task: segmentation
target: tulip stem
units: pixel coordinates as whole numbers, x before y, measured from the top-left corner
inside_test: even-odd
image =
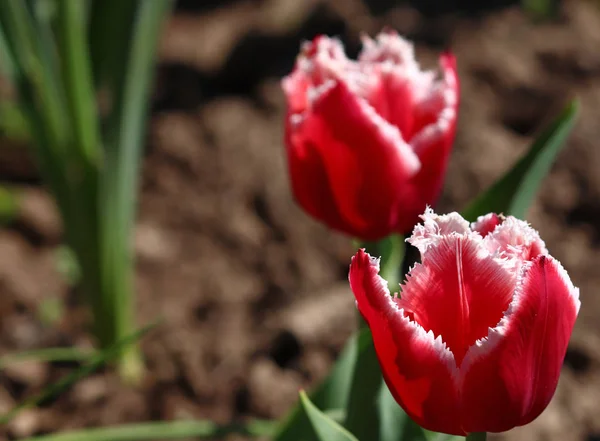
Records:
[[[467,441],[486,441],[487,436],[486,432],[472,432],[474,433],[469,433],[466,438]]]
[[[403,263],[405,256],[405,245],[403,235],[395,235],[388,236],[381,240],[376,242],[355,241],[359,248],[364,247],[368,253],[372,256],[381,258],[380,264],[381,268],[380,273],[381,277],[387,280],[391,293],[397,292],[399,288],[399,284],[405,275],[401,273],[403,269]]]
[[[404,274],[401,274],[403,270],[403,263],[405,256],[405,248],[404,237],[400,235],[390,235],[379,241],[371,242],[355,240],[354,245],[358,248],[365,248],[368,253],[372,256],[381,258],[380,264],[381,266],[380,274],[387,282],[391,293],[398,292],[399,288],[399,284]],[[358,313],[358,320],[359,330],[369,326]]]

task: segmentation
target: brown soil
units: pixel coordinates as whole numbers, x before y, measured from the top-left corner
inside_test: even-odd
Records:
[[[594,290],[600,283],[600,150],[596,144],[600,138],[600,3],[577,0],[566,1],[557,19],[536,24],[515,7],[465,16],[454,11],[432,18],[406,6],[392,7],[381,2],[369,8],[360,0],[245,0],[213,2],[180,1],[178,10],[165,29],[142,183],[141,207],[135,242],[138,259],[138,321],[141,325],[160,316],[166,320],[142,342],[149,374],[140,388],[125,387],[110,369],[92,375],[55,400],[22,414],[0,432],[0,439],[127,422],[189,417],[225,420],[247,416],[270,418],[280,417],[294,401],[299,387],[309,387],[324,377],[353,327],[354,305],[346,280],[352,243],[309,219],[291,200],[282,145],[283,98],[277,81],[290,70],[301,41],[318,33],[338,34],[356,52],[361,30],[373,34],[387,24],[416,40],[424,64],[432,65],[439,50],[449,45],[458,56],[462,87],[461,118],[441,210],[457,210],[504,171],[525,150],[534,133],[569,95],[579,95],[583,110],[574,134],[545,183],[528,218],[581,289],[583,305],[555,399],[536,422],[498,437],[513,440],[591,440],[600,433],[597,403],[600,385],[600,301]],[[89,345],[85,313],[65,279],[56,269],[56,253],[61,237],[60,222],[23,148],[6,146],[0,152],[0,176],[21,191],[23,204],[20,217],[12,227],[0,231],[0,354],[61,345]],[[69,363],[30,363],[3,372],[0,378],[0,413],[75,367]],[[61,320],[48,323],[39,311],[56,299],[66,308]]]

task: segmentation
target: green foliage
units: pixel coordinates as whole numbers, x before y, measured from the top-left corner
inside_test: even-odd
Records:
[[[244,424],[218,425],[213,422],[204,420],[189,421],[155,422],[148,423],[127,424],[111,428],[94,428],[56,434],[38,436],[30,438],[23,441],[143,441],[147,440],[191,438],[198,439],[223,439],[230,435],[235,434],[250,437],[262,437],[269,436],[273,433],[274,422],[268,421],[254,420]]]
[[[350,339],[327,379],[310,395],[314,405],[328,415],[334,412],[342,415],[343,426],[357,438],[378,441],[426,441],[426,432],[412,421],[395,401],[383,381],[370,331],[361,320],[361,330]],[[397,289],[404,252],[404,242],[402,236],[393,236],[377,243],[363,244],[372,254],[381,256],[381,275],[390,282],[391,289]],[[307,430],[306,415],[298,405],[283,424],[275,437],[275,441],[316,441],[315,432]]]
[[[344,426],[359,439],[370,439],[384,441],[426,441],[425,432],[409,418],[399,405],[395,402],[383,380],[371,334],[367,328],[360,333],[357,343],[358,347],[358,356],[354,366],[354,369]]]
[[[139,330],[117,342],[103,351],[99,351],[90,356],[85,364],[78,369],[65,376],[55,383],[47,387],[39,394],[29,399],[12,409],[7,413],[0,416],[0,426],[6,424],[14,418],[22,410],[36,406],[64,391],[80,380],[88,376],[102,366],[119,356],[123,349],[130,346],[137,341],[149,331],[156,326],[156,322]],[[85,355],[77,352],[73,350],[56,348],[56,349],[41,350],[37,354],[33,352],[26,353],[21,355],[17,354],[0,360],[4,365],[33,358],[50,360],[67,359],[78,359],[78,357],[85,358]]]
[[[557,155],[566,144],[565,142],[574,125],[579,106],[578,101],[574,100],[568,104],[556,120],[545,130],[536,139],[525,156],[521,159],[502,177],[488,189],[474,199],[461,214],[468,220],[474,221],[477,217],[491,212],[502,213],[524,219],[541,183],[548,173]]]
[[[522,6],[527,13],[531,15],[535,19],[550,19],[556,17],[559,11],[560,0],[522,0],[521,2]]]
[[[319,441],[358,441],[356,437],[349,432],[336,422],[321,411],[311,402],[305,392],[300,392],[300,402],[314,435],[315,439]]]
[[[18,89],[20,101],[14,110],[7,104],[0,108],[14,116],[17,128],[31,136],[41,173],[57,202],[65,229],[67,244],[76,257],[84,293],[93,311],[95,337],[103,348],[109,347],[131,332],[133,320],[133,264],[131,237],[136,210],[137,182],[157,41],[161,24],[169,9],[171,0],[92,0],[84,1],[62,0],[2,0],[0,4],[0,56],[5,73]],[[124,376],[131,379],[139,378],[141,365],[134,347],[124,348],[117,358]],[[96,97],[102,97],[102,110]]]
[[[18,197],[15,192],[10,189],[6,187],[0,186],[0,225],[4,225],[9,224],[17,217],[19,208],[19,204]]]
[[[324,409],[327,413],[334,412],[345,412],[346,404],[348,400],[354,367],[357,357],[359,336],[355,335],[350,338],[332,370],[324,382],[313,391],[310,395],[312,403],[320,409]],[[309,441],[314,440],[314,435],[307,424],[305,412],[303,412],[299,402],[291,411],[288,416],[281,424],[274,437],[274,441]]]

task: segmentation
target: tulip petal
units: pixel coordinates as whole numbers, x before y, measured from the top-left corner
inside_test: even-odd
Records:
[[[490,233],[494,231],[497,225],[499,225],[502,221],[500,217],[495,213],[490,213],[484,216],[479,216],[476,221],[471,224],[471,229],[479,233],[482,237],[486,237]]]
[[[505,431],[517,425],[524,425],[536,418],[545,408],[554,394],[570,336],[580,307],[579,290],[573,286],[567,274],[558,261],[547,255],[541,255],[522,266],[520,280],[509,308],[499,325],[490,331],[487,338],[479,342],[470,349],[461,367],[462,383],[462,409],[464,429],[469,432],[487,431],[496,432]]]
[[[488,334],[488,329],[497,325],[510,303],[514,289],[515,277],[506,268],[501,260],[493,258],[482,246],[482,238],[474,234],[469,236],[452,233],[440,238],[434,247],[430,247],[422,256],[422,263],[414,266],[402,288],[399,306],[405,309],[425,330],[433,332],[435,336],[443,335],[443,340],[452,352],[459,367],[470,346]]]
[[[453,378],[457,375],[456,366],[452,355],[440,338],[434,338],[433,333],[427,332],[415,322],[409,319],[398,306],[396,300],[390,295],[386,281],[379,276],[379,261],[370,257],[362,248],[352,259],[349,276],[350,284],[355,296],[359,310],[371,329],[375,348],[381,365],[385,381],[394,397],[413,420],[427,429],[454,434],[462,434],[459,415],[456,408],[457,392]]]
[[[313,217],[328,224],[332,228],[343,228],[345,224],[338,212],[329,185],[325,167],[318,148],[312,144],[304,141],[295,135],[295,130],[291,128],[285,128],[288,163],[291,185],[294,196],[300,205]],[[295,124],[293,116],[286,119],[286,126]],[[297,124],[302,124],[300,120]]]
[[[469,223],[458,213],[454,212],[443,215],[438,215],[429,207],[427,207],[424,214],[420,216],[424,223],[415,226],[411,236],[407,241],[412,245],[419,249],[422,254],[426,252],[427,248],[438,243],[444,236],[452,233],[463,234],[470,234]]]
[[[509,215],[500,225],[495,228],[493,232],[485,237],[484,241],[488,249],[493,253],[497,253],[502,257],[524,261],[528,261],[541,254],[548,254],[547,250],[543,241],[540,237],[538,232],[531,227],[528,223]]]
[[[321,94],[315,99],[312,110],[297,129],[297,135],[303,138],[303,142],[317,146],[326,168],[331,190],[341,216],[358,231],[364,230],[366,235],[378,230],[381,237],[390,233],[382,229],[396,224],[400,210],[396,208],[402,199],[403,185],[420,169],[420,162],[411,149],[403,140],[399,131],[384,120],[361,98],[353,95],[344,82],[336,82],[321,90]],[[360,235],[364,239],[372,238]]]
[[[440,57],[441,79],[432,82],[429,86],[425,85],[421,86],[421,99],[415,104],[413,134],[418,136],[410,141],[412,145],[419,145],[431,143],[425,140],[436,136],[440,133],[447,134],[450,128],[453,132],[457,117],[457,110],[459,102],[459,83],[455,56],[449,53],[445,53]]]
[[[310,85],[310,80],[303,71],[296,68],[290,75],[282,79],[281,84],[283,90],[286,96],[288,115],[300,115],[305,112],[309,104],[308,102],[307,95]]]
[[[373,73],[374,76],[379,75],[378,81],[368,92],[367,98],[369,102],[381,117],[399,129],[406,141],[409,141],[413,132],[414,118],[414,98],[413,85],[402,70],[382,69],[379,74]]]

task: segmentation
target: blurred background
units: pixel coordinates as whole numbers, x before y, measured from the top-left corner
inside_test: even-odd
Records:
[[[535,133],[574,95],[581,97],[582,111],[576,128],[545,184],[528,218],[581,289],[583,305],[555,399],[541,417],[530,425],[494,438],[510,440],[600,440],[600,321],[600,299],[596,294],[600,279],[600,3],[595,0],[538,1],[413,0],[179,0],[162,33],[141,182],[140,210],[135,235],[138,324],[165,318],[141,343],[149,373],[139,387],[127,387],[111,369],[94,373],[57,398],[22,413],[0,431],[0,439],[14,439],[69,429],[139,421],[184,418],[208,418],[223,422],[244,417],[274,418],[283,416],[297,398],[298,388],[310,388],[325,376],[354,327],[354,302],[347,283],[347,269],[354,250],[350,239],[333,234],[306,216],[294,203],[289,190],[282,138],[285,103],[278,81],[291,70],[301,42],[320,33],[340,36],[353,56],[360,48],[360,33],[374,34],[388,25],[414,41],[422,64],[434,68],[440,51],[449,48],[457,55],[462,89],[458,134],[439,211],[460,210],[471,198],[501,175],[527,148]],[[31,158],[27,135],[6,106],[0,108],[0,184],[11,193],[2,199],[3,226],[0,230],[0,355],[45,347],[90,345],[85,309],[73,292],[73,270],[64,254],[60,219]],[[76,362],[46,363],[38,361],[5,367],[0,376],[0,414],[76,367]],[[3,86],[2,95],[10,98],[12,91]]]

